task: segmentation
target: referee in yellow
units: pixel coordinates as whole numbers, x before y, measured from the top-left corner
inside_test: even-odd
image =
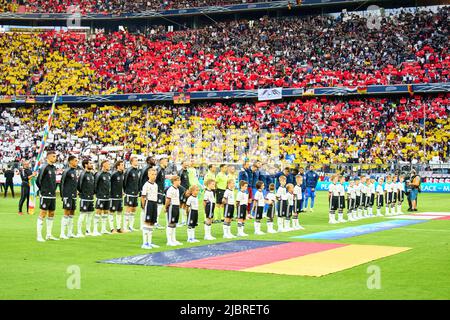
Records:
[[[221,164],[219,168],[219,172],[216,176],[215,178],[216,184],[216,211],[217,215],[216,216],[220,220],[216,220],[213,222],[218,222],[222,221],[223,223],[223,213],[224,207],[222,203],[223,196],[227,187],[227,182],[228,178],[227,171],[227,165],[225,164]]]

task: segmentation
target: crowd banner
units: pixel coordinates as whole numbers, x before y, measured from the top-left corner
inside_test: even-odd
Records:
[[[426,193],[450,193],[450,183],[421,183],[421,192]],[[319,181],[316,188],[317,191],[328,191],[329,189],[330,182],[327,182]]]
[[[409,94],[414,91],[414,94],[450,92],[450,83],[434,83],[430,84],[398,85],[384,86],[386,85],[373,85],[358,89],[357,87],[327,87],[303,89],[301,88],[277,88],[253,90],[211,91],[198,91],[186,92],[184,99],[177,99],[181,102],[187,103],[197,100],[212,100],[247,99],[270,100],[308,96],[333,96],[368,95]],[[70,95],[58,96],[57,104],[118,103],[125,102],[176,101],[177,96],[180,98],[180,93],[168,92],[162,93],[138,93],[122,94],[76,95]],[[53,96],[43,95],[37,95],[33,96],[0,96],[0,103],[15,104],[51,104],[53,100]]]
[[[282,93],[283,89],[281,88],[269,88],[267,89],[258,89],[258,101],[274,100],[281,99],[282,99]]]

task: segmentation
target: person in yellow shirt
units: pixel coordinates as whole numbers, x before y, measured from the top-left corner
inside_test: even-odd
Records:
[[[227,182],[229,179],[227,174],[228,166],[225,164],[221,164],[219,167],[219,173],[217,174],[215,179],[216,183],[216,213],[219,220],[223,222],[223,210],[224,208],[222,202],[223,196],[227,187]]]

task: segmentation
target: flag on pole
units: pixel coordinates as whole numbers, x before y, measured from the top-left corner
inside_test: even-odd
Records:
[[[45,126],[44,126],[42,139],[40,145],[39,151],[36,160],[33,170],[33,173],[40,169],[41,162],[41,158],[45,148],[46,143],[50,129],[56,104],[57,94],[55,94],[53,100],[51,109]],[[30,180],[30,199],[28,211],[30,215],[34,214],[36,198],[36,177],[33,176]]]

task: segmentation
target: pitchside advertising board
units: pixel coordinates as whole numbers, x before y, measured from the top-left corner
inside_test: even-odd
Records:
[[[422,183],[421,186],[421,191],[425,193],[450,193],[450,183]],[[316,189],[318,191],[328,191],[330,183],[331,182],[318,182]]]

